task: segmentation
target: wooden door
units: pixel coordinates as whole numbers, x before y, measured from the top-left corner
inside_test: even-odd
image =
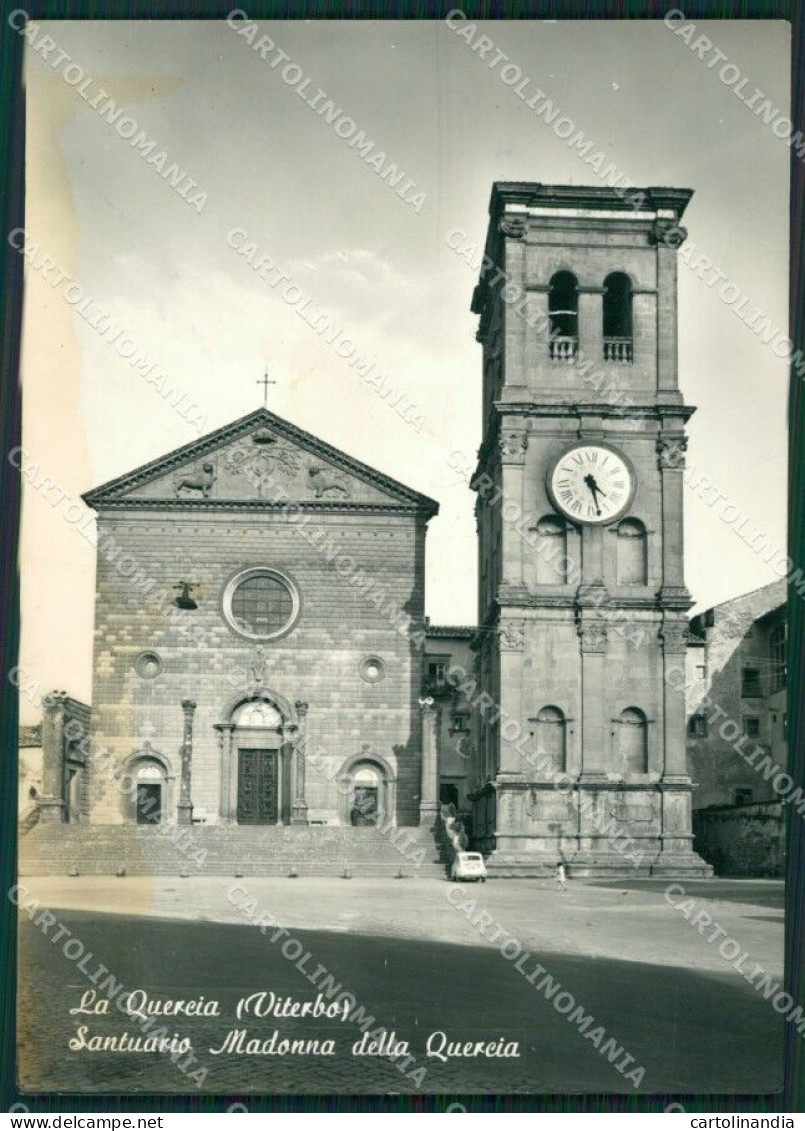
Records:
[[[238,786],[237,819],[240,824],[276,824],[278,817],[278,765],[277,752],[263,749],[248,749],[240,748],[238,759]]]

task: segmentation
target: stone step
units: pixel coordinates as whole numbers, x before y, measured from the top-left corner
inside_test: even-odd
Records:
[[[445,876],[445,859],[442,847],[432,828],[419,826],[394,828],[384,832],[375,828],[287,826],[199,826],[150,828],[146,827],[39,824],[20,844],[20,875],[68,874],[74,872],[85,875],[172,875],[189,874],[282,876],[294,871],[299,875],[341,875],[346,867],[355,876],[397,876],[401,869],[404,875]]]

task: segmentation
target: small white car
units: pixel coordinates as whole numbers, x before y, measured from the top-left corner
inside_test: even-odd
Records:
[[[486,882],[487,873],[483,857],[480,853],[472,852],[457,852],[452,863],[451,878],[454,881],[468,880]]]

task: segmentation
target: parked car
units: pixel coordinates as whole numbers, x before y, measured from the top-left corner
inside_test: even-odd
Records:
[[[487,874],[484,859],[479,852],[456,852],[452,865],[451,872],[451,880],[458,881],[469,880],[486,882]]]

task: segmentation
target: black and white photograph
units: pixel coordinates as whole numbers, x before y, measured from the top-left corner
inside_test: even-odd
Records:
[[[784,971],[786,831],[805,817],[805,795],[789,765],[788,604],[805,598],[805,573],[792,561],[787,532],[789,375],[805,373],[789,329],[789,183],[805,144],[790,117],[791,25],[783,20],[699,19],[676,7],[645,20],[478,19],[456,7],[433,19],[262,19],[238,8],[217,19],[41,19],[8,7],[5,32],[22,40],[25,102],[24,221],[5,233],[24,279],[20,372],[22,434],[4,458],[21,485],[19,655],[7,678],[19,699],[17,878],[7,895],[18,917],[16,1074],[23,1113],[53,1094],[112,1097],[223,1096],[241,1113],[259,1096],[459,1097],[564,1095],[780,1095],[786,1041],[805,1032],[805,1011]]]

